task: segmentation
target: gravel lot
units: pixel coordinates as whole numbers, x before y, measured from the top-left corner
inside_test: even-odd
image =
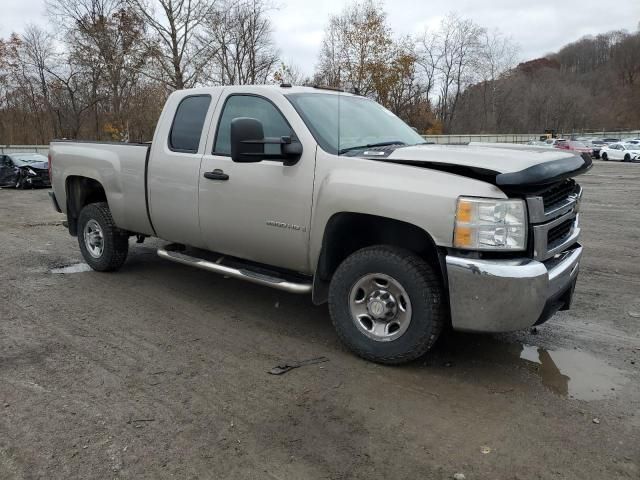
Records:
[[[388,479],[448,479],[461,472],[469,479],[640,479],[640,165],[597,162],[593,170],[581,179],[585,192],[582,221],[585,252],[573,310],[559,314],[536,331],[505,335],[448,334],[430,355],[405,367],[383,367],[355,358],[338,343],[325,307],[313,307],[309,298],[282,293],[160,260],[155,254],[158,240],[132,246],[129,259],[120,273],[50,273],[52,269],[82,262],[76,241],[61,225],[62,217],[51,210],[46,190],[0,191],[0,478],[87,478]],[[282,360],[328,356],[329,362],[299,368],[278,377],[266,372]]]

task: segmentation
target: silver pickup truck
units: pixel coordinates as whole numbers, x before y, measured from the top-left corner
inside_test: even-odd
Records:
[[[130,237],[157,237],[168,242],[157,254],[165,259],[294,293],[311,293],[314,304],[329,303],[329,312],[340,339],[359,356],[390,365],[415,359],[430,349],[445,326],[464,331],[499,332],[523,329],[544,322],[558,310],[569,308],[582,252],[578,211],[582,190],[572,178],[591,168],[591,158],[560,150],[510,145],[466,145],[446,146],[426,144],[421,136],[382,106],[367,98],[322,88],[281,86],[216,87],[177,91],[167,99],[151,144],[55,141],[49,145],[54,207],[67,215],[69,232],[77,238],[83,257],[95,271],[116,271],[126,259]]]

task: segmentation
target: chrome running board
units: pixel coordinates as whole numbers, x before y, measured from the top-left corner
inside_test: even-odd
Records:
[[[256,284],[263,285],[288,292],[300,294],[310,293],[312,289],[312,282],[294,282],[278,277],[250,270],[249,268],[235,268],[221,264],[225,257],[221,257],[215,262],[200,258],[187,255],[178,251],[171,249],[172,245],[166,247],[157,249],[157,254],[162,258],[178,263],[225,275],[229,277],[245,280]]]

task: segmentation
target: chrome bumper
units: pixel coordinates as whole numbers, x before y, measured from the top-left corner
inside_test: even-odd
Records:
[[[573,247],[544,262],[526,258],[506,260],[479,260],[447,255],[446,259],[452,326],[457,330],[484,332],[503,332],[523,329],[545,321],[559,309],[568,309],[570,303],[582,253],[582,247],[576,243]]]

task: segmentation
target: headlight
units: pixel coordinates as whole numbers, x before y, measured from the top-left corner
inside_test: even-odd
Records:
[[[35,171],[34,171],[30,168],[27,169],[28,174],[32,176],[36,176],[37,175]]]
[[[458,197],[453,240],[454,247],[463,249],[476,250],[506,250],[517,251],[526,249],[527,225],[525,203],[520,199],[492,199],[465,197]]]

